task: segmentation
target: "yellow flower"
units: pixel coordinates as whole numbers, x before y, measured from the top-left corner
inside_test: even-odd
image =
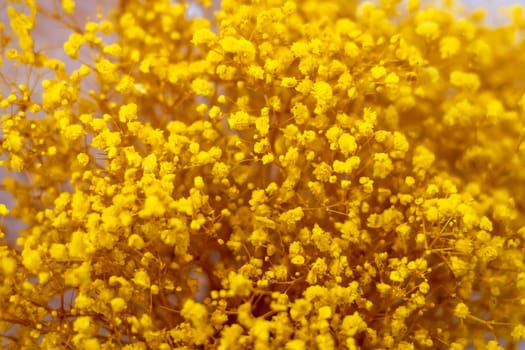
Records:
[[[471,73],[460,71],[453,71],[450,75],[450,81],[452,85],[458,87],[463,88],[467,90],[474,91],[478,90],[481,84],[479,78],[475,73]]]
[[[145,270],[141,269],[135,272],[134,277],[133,279],[134,283],[143,288],[149,288],[150,286],[150,280],[149,276]]]
[[[9,211],[6,205],[2,203],[0,203],[0,215],[3,216],[7,216],[9,213]]]
[[[68,41],[64,43],[63,48],[64,48],[64,52],[69,56],[74,59],[78,59],[79,55],[79,50],[84,43],[84,39],[82,35],[78,33],[72,33],[70,36]]]
[[[1,261],[2,271],[4,275],[9,276],[13,275],[16,271],[17,267],[17,263],[15,259],[11,257],[3,257],[0,261]]]
[[[80,316],[74,321],[73,328],[75,331],[83,334],[90,335],[94,331],[93,326],[94,326],[92,318],[88,316]]]
[[[196,30],[193,36],[192,42],[196,45],[206,44],[210,44],[214,42],[216,39],[216,35],[208,29],[204,28],[203,28]]]
[[[347,133],[343,133],[338,139],[338,145],[341,152],[346,156],[350,155],[348,154],[353,154],[357,149],[357,144],[354,137],[351,135]]]
[[[111,302],[110,302],[112,310],[116,313],[118,313],[126,309],[127,305],[126,306],[126,301],[122,298],[119,297],[112,299]]]
[[[415,30],[417,34],[422,36],[429,40],[434,40],[440,37],[440,29],[439,24],[433,21],[431,21],[427,20],[422,22],[417,25],[416,30]]]
[[[22,252],[22,258],[23,258],[22,262],[23,264],[27,269],[33,273],[37,273],[41,267],[42,261],[40,253],[36,250],[26,249]]]
[[[525,241],[524,96],[523,12],[519,6],[511,9],[508,22],[492,28],[481,10],[462,10],[450,1],[439,7],[420,0],[363,2],[355,0],[207,1],[126,0],[106,18],[106,7],[87,20],[73,0],[61,0],[62,9],[49,14],[36,0],[26,0],[7,5],[0,32],[3,89],[0,98],[0,198],[0,276],[1,321],[10,336],[2,340],[4,346],[54,349],[66,343],[75,348],[95,350],[118,346],[124,349],[210,348],[282,349],[333,348],[411,349],[440,347],[501,349],[499,342],[513,343],[523,338],[523,312],[516,304],[525,304]],[[42,43],[34,29],[45,32],[65,31],[61,46],[66,58]]]
[[[196,94],[205,96],[209,96],[213,94],[214,90],[212,86],[209,81],[199,78],[193,81],[191,85],[192,89]]]

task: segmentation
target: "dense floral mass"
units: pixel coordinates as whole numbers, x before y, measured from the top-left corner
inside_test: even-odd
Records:
[[[122,0],[112,17],[75,21],[75,1],[65,0],[47,9],[34,0],[8,0],[0,30],[2,76],[0,155],[2,178],[0,213],[0,341],[4,349],[324,349],[494,349],[511,348],[525,337],[525,69],[525,18],[521,7],[509,8],[507,24],[494,28],[486,26],[483,9],[468,12],[450,0],[438,7],[414,0],[358,3],[348,0],[224,0],[214,17],[188,15],[188,6],[210,7],[210,1]],[[40,19],[70,30],[68,41],[58,44],[69,59],[50,54],[33,39]],[[24,225],[16,232],[5,222],[16,219]]]

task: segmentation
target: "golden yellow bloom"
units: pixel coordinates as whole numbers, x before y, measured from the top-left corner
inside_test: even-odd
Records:
[[[470,314],[469,309],[467,305],[463,303],[458,303],[460,304],[457,304],[454,310],[454,315],[461,319],[463,319],[467,317]]]
[[[0,97],[0,266],[0,332],[3,347],[26,349],[170,349],[174,348],[253,349],[498,349],[524,340],[525,270],[525,121],[525,71],[525,12],[518,6],[508,10],[508,21],[490,27],[482,10],[469,10],[450,0],[438,5],[431,1],[277,0],[223,0],[218,4],[205,0],[122,0],[108,18],[101,9],[86,18],[74,0],[63,0],[48,8],[45,1],[10,1],[0,19],[0,57],[2,89]],[[51,47],[41,43],[42,23],[50,23],[66,35]]]

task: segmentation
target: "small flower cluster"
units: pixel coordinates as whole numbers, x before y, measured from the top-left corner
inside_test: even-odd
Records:
[[[188,5],[208,7],[211,1],[125,0],[110,19],[101,18],[74,25],[75,1],[63,0],[61,9],[45,10],[34,0],[7,1],[8,23],[0,23],[1,66],[21,73],[15,82],[2,73],[0,166],[10,173],[2,178],[2,201],[12,196],[15,205],[0,204],[0,340],[7,349],[322,349],[503,348],[498,343],[511,345],[525,338],[525,101],[525,17],[521,8],[513,8],[508,25],[486,28],[483,10],[462,13],[451,3],[440,9],[416,1],[381,0],[378,4],[348,0],[223,0],[214,20],[188,15]],[[72,29],[62,48],[68,60],[50,56],[33,38],[39,19],[47,16]],[[16,233],[16,244],[9,243],[3,218],[17,219],[26,225]]]

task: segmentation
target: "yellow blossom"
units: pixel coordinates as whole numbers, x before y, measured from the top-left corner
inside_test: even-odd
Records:
[[[201,79],[200,78],[194,80],[191,85],[194,92],[199,95],[208,96],[212,95],[214,91],[212,86],[211,85],[207,80]]]
[[[79,316],[74,322],[73,329],[77,332],[88,335],[92,333],[93,331],[93,323],[91,317],[87,316]]]
[[[2,203],[0,203],[0,215],[5,216],[9,214],[9,211],[6,205]]]
[[[138,286],[145,288],[149,288],[150,286],[150,280],[149,276],[145,270],[141,269],[135,272],[133,280]]]
[[[463,303],[458,303],[455,308],[454,311],[454,315],[461,319],[463,319],[467,317],[470,314],[469,309],[467,305]]]
[[[116,7],[82,8],[73,0],[61,0],[51,9],[35,0],[10,1],[0,22],[1,57],[0,128],[0,285],[2,346],[7,348],[150,349],[335,349],[502,348],[500,344],[514,344],[524,338],[525,272],[525,184],[524,71],[524,12],[520,6],[508,10],[509,18],[492,25],[492,11],[471,9],[451,0],[438,5],[430,1],[287,0],[257,1],[229,0],[126,0]],[[56,42],[50,47],[42,38]]]
[[[17,263],[15,259],[11,257],[4,257],[0,260],[2,265],[1,266],[3,274],[7,276],[13,275],[16,271],[17,265]]]
[[[467,90],[475,91],[479,89],[480,85],[479,77],[475,73],[471,73],[460,71],[453,71],[450,75],[450,81],[452,85],[457,87],[464,88]]]
[[[122,298],[118,297],[111,300],[111,306],[112,310],[116,313],[120,312],[126,309],[127,305],[126,306],[126,301]]]
[[[36,250],[28,250],[24,249],[22,256],[23,258],[22,262],[25,267],[30,271],[34,273],[36,273],[40,269],[42,262],[41,256],[39,252]]]

